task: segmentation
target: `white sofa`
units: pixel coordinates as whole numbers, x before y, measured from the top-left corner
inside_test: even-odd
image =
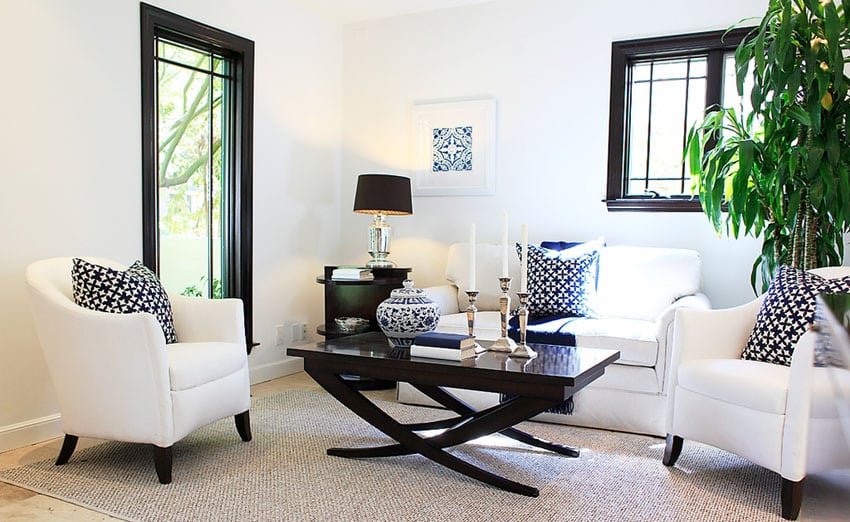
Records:
[[[568,328],[575,338],[575,344],[582,347],[616,349],[620,351],[620,359],[606,369],[605,375],[574,396],[574,414],[568,415],[545,413],[537,418],[545,421],[664,436],[668,394],[667,371],[671,354],[672,330],[675,312],[679,307],[710,308],[709,300],[700,291],[700,256],[694,250],[625,246],[605,246],[600,249],[595,307],[599,315],[598,319],[576,318],[569,320]],[[446,277],[450,284],[424,289],[441,307],[442,314],[437,331],[467,333],[466,317],[469,258],[469,244],[453,244],[448,251]],[[479,244],[476,249],[476,278],[479,292],[475,334],[481,340],[495,340],[500,335],[498,278],[501,270],[501,248],[497,245]],[[499,398],[494,394],[468,390],[457,390],[460,397],[478,408],[494,404]],[[406,403],[436,405],[432,401],[405,383],[399,383],[398,399]],[[515,283],[519,281],[519,260],[510,255],[509,272]],[[514,293],[511,303],[513,309],[518,301]]]

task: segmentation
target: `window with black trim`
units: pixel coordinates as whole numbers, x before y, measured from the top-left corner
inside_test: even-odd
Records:
[[[691,178],[687,163],[683,161],[683,152],[689,128],[701,119],[710,106],[739,103],[735,79],[734,50],[752,28],[730,30],[612,42],[608,172],[606,203],[610,211],[700,211],[699,200],[691,193]]]
[[[252,346],[252,158],[254,45],[252,41],[143,3],[141,3],[141,26],[143,226],[143,257],[145,265],[156,271],[167,290],[189,296],[215,298],[234,297],[242,299],[245,316],[246,341],[249,353]]]

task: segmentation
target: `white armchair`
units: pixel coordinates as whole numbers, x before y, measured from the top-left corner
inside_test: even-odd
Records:
[[[249,412],[250,402],[249,378],[242,305],[238,299],[215,300],[170,296],[178,342],[166,345],[162,328],[153,315],[146,313],[115,314],[95,311],[77,306],[72,297],[71,258],[54,258],[35,262],[27,267],[26,274],[36,328],[59,403],[64,440],[56,465],[67,463],[80,436],[153,445],[155,468],[159,481],[164,484],[171,482],[172,445],[197,428],[228,416],[234,416],[238,433],[244,442],[251,439]],[[92,259],[94,263],[121,270],[127,268],[108,260]]]
[[[679,309],[676,316],[670,374],[671,399],[668,405],[666,446],[663,461],[666,466],[674,465],[681,452],[684,439],[705,443],[729,451],[781,475],[781,515],[787,519],[797,519],[801,505],[803,480],[808,473],[833,469],[838,462],[847,462],[850,457],[841,437],[841,427],[823,368],[813,368],[814,332],[806,332],[796,346],[790,367],[740,358],[754,325],[763,297],[738,307],[720,310]],[[850,275],[850,267],[834,267],[812,270],[826,279]]]

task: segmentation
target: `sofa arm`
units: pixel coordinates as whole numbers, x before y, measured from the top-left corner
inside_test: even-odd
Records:
[[[667,339],[672,340],[672,327],[677,310],[681,308],[688,308],[704,310],[712,309],[708,297],[701,293],[691,295],[683,296],[672,303],[661,313],[656,321],[656,336],[660,344],[662,339]]]
[[[659,316],[655,324],[655,333],[658,345],[657,357],[655,367],[657,373],[662,379],[661,387],[662,391],[666,391],[667,387],[667,379],[663,379],[666,374],[666,370],[669,365],[669,361],[672,353],[672,348],[674,321],[677,310],[687,308],[701,310],[707,310],[711,307],[709,299],[703,293],[699,293],[681,297],[669,305]]]
[[[456,286],[452,285],[440,285],[438,286],[427,287],[423,289],[427,296],[439,305],[441,311],[441,315],[446,315],[459,313],[458,302],[458,290]]]
[[[174,316],[174,324],[178,342],[228,342],[245,344],[244,314],[242,300],[233,298],[223,299],[209,299],[177,295],[169,296]]]

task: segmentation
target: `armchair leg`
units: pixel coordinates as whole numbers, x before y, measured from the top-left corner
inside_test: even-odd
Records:
[[[797,482],[786,479],[783,476],[781,484],[781,516],[787,520],[797,520],[802,502],[803,486],[804,478]]]
[[[667,433],[665,449],[662,461],[665,466],[673,466],[679,457],[681,453],[683,445],[683,438]]]
[[[163,484],[169,484],[172,480],[172,465],[173,461],[172,446],[166,447],[160,447],[155,445],[153,446],[154,454],[154,460],[156,472],[160,483]]]
[[[78,441],[78,437],[73,435],[65,434],[65,435],[60,452],[54,465],[62,465],[68,462],[76,447]]]
[[[235,422],[236,428],[240,436],[243,441],[247,442],[252,440],[252,435],[251,431],[250,422],[249,412],[247,409],[246,411],[236,415],[235,418]]]

